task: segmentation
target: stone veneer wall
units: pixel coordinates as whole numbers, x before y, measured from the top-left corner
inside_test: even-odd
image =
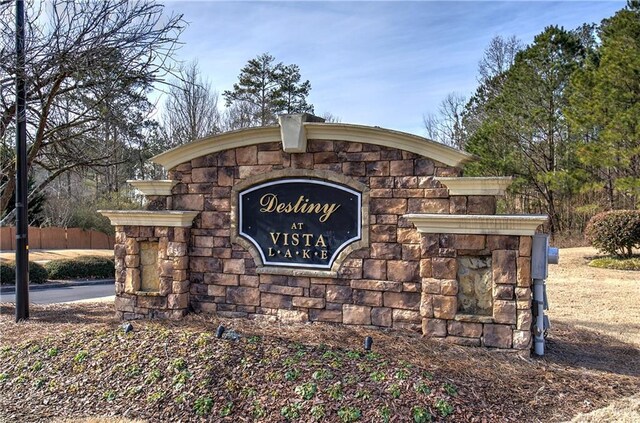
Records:
[[[531,307],[530,252],[531,237],[479,235],[444,235],[422,234],[402,215],[409,213],[496,214],[496,201],[494,196],[450,196],[447,188],[433,178],[437,176],[461,176],[461,170],[409,152],[364,143],[309,140],[306,153],[284,153],[280,143],[262,144],[228,150],[194,159],[169,170],[169,178],[178,181],[169,197],[155,196],[149,198],[149,209],[200,210],[191,229],[158,227],[117,227],[116,248],[117,272],[117,309],[122,318],[161,317],[179,317],[187,311],[187,302],[192,311],[214,313],[226,317],[246,317],[295,322],[316,321],[409,329],[459,344],[524,349],[530,348]],[[369,187],[369,247],[354,251],[343,261],[336,275],[309,272],[302,276],[280,269],[261,274],[249,252],[232,241],[232,187],[250,178],[284,169],[306,169],[312,171],[332,172],[337,176],[351,178]],[[465,316],[457,311],[457,257],[492,257],[493,315]],[[136,280],[138,241],[159,241],[160,289],[157,294],[142,293],[124,285],[125,280]]]
[[[531,345],[531,327],[532,323],[531,300],[531,273],[530,260],[532,236],[466,235],[453,235],[423,234],[421,240],[421,251],[422,257],[420,268],[422,279],[422,293],[420,311],[422,318],[422,329],[425,336],[443,338],[447,341],[463,345],[521,349],[529,349]],[[458,257],[491,257],[491,272],[493,311],[491,316],[461,314],[458,305]]]
[[[175,319],[183,317],[188,311],[190,281],[188,277],[189,258],[187,252],[190,229],[161,226],[116,226],[115,247],[114,246],[116,274],[115,288],[116,294],[115,305],[117,317],[124,319],[133,319],[153,317]],[[158,242],[158,256],[157,260],[159,279],[157,291],[141,291],[140,256],[140,245],[144,242]]]

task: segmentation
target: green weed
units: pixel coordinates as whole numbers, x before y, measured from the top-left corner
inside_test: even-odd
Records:
[[[195,400],[193,408],[194,412],[199,416],[204,416],[210,413],[213,407],[214,403],[212,398],[208,397],[200,397]]]
[[[347,423],[354,422],[360,419],[362,415],[362,413],[359,409],[354,407],[348,406],[349,407],[340,408],[338,411],[338,416],[340,417],[341,421]]]
[[[317,391],[317,385],[312,382],[308,382],[303,384],[296,387],[294,391],[295,393],[305,400],[309,400],[313,398]]]
[[[442,399],[438,399],[435,404],[435,408],[439,411],[442,416],[442,417],[446,417],[451,414],[452,414],[454,410],[453,407],[446,400]]]
[[[429,411],[425,408],[423,407],[417,406],[412,408],[411,413],[412,413],[413,421],[416,423],[422,423],[431,422],[432,420],[432,416]]]

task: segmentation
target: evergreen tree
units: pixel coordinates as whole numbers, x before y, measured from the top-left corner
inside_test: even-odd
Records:
[[[519,176],[519,181],[515,185],[523,194],[539,201],[540,210],[549,215],[552,233],[562,229],[563,213],[561,206],[566,198],[579,187],[579,175],[575,158],[575,145],[562,112],[567,102],[567,87],[571,75],[584,59],[584,49],[577,35],[553,25],[534,38],[533,44],[517,54],[514,65],[503,75],[499,94],[490,96],[482,108],[486,116],[469,141],[467,150],[482,157],[476,167],[483,170],[493,169],[493,173]]]
[[[593,186],[603,189],[607,200],[604,208],[637,208],[640,204],[640,1],[630,1],[627,6],[608,19],[604,19],[597,33],[602,45],[590,55],[585,67],[574,74],[571,81],[572,92],[566,112],[573,130],[582,137],[578,157],[598,184]]]
[[[264,126],[277,123],[277,113],[297,113],[313,111],[313,106],[307,103],[306,99],[311,88],[309,81],[300,82],[301,78],[298,65],[285,65],[281,62],[276,63],[275,58],[268,53],[264,53],[248,62],[241,70],[238,80],[233,86],[233,90],[227,90],[223,92],[227,107],[231,107],[238,110],[252,110],[251,122],[247,125],[244,118],[239,124],[243,126]]]

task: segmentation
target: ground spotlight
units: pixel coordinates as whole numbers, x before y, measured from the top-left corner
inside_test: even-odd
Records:
[[[216,331],[216,338],[221,338],[226,329],[223,325],[219,325]]]
[[[371,351],[371,346],[372,348],[373,341],[372,337],[368,336],[364,338],[364,348],[367,352]]]

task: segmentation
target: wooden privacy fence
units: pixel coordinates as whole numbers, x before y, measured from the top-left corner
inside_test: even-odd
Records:
[[[29,249],[113,249],[114,243],[114,238],[101,232],[89,230],[89,231],[78,228],[67,228],[49,227],[43,228],[29,227],[28,232]],[[15,237],[15,227],[0,227],[0,250],[15,250],[16,246]]]

